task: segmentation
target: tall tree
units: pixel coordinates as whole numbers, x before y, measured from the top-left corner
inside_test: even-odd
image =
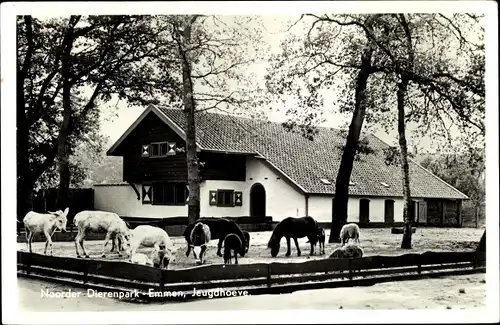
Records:
[[[200,216],[200,180],[198,164],[196,136],[195,111],[194,93],[192,77],[192,62],[187,49],[192,45],[192,26],[196,21],[199,16],[187,16],[179,23],[174,23],[174,37],[177,42],[182,69],[183,100],[184,114],[186,121],[186,157],[188,177],[189,194],[188,207],[188,222],[191,223],[197,220]]]
[[[365,116],[373,124],[382,122],[385,127],[392,128],[392,118],[387,119],[391,107],[398,107],[400,138],[400,161],[405,160],[406,142],[404,135],[405,123],[419,121],[418,129],[422,130],[431,125],[436,135],[446,128],[446,114],[464,134],[472,128],[483,130],[484,105],[483,55],[480,44],[474,47],[471,43],[451,55],[443,50],[458,38],[458,44],[467,44],[460,26],[454,20],[464,20],[466,15],[451,18],[440,15],[411,15],[411,25],[400,20],[405,17],[394,15],[369,15],[365,16],[351,15],[305,15],[313,18],[307,33],[302,37],[293,37],[286,42],[305,43],[303,47],[283,44],[281,57],[276,58],[270,73],[279,82],[270,83],[280,94],[281,88],[300,94],[300,88],[305,88],[316,103],[323,104],[317,98],[322,90],[331,90],[333,76],[343,77],[340,72],[346,69],[360,71],[361,66],[348,59],[364,53],[359,43],[360,38],[371,44],[373,50],[368,87],[369,91],[365,96],[366,105]],[[349,179],[351,173],[339,172],[336,185],[336,198],[330,242],[336,239],[339,226],[338,215],[343,215],[348,197],[337,193],[348,193],[348,182],[339,182],[339,178]],[[350,92],[357,101],[357,85],[340,81],[348,87],[338,97],[339,105],[352,108],[343,110],[351,113],[356,106],[353,102],[342,103]],[[319,105],[302,105],[301,109],[318,116]],[[339,169],[352,171],[352,159],[345,159]],[[410,193],[408,181],[403,181],[405,201],[409,201]],[[478,23],[479,17],[468,14],[470,26]],[[407,163],[402,163],[402,176],[409,173]],[[353,28],[343,31],[331,26],[348,26]],[[392,100],[390,90],[394,89],[396,83],[396,99]],[[356,112],[349,128],[356,128]],[[463,54],[467,57],[458,64],[456,58]],[[345,145],[344,158],[352,147]],[[414,31],[405,30],[404,25],[413,27]],[[372,21],[366,17],[373,19],[371,28],[366,22]],[[405,104],[411,110],[406,113]],[[425,105],[416,105],[423,101]],[[430,51],[429,44],[434,44]],[[336,87],[343,89],[341,84]],[[339,204],[340,198],[344,204]]]
[[[248,64],[259,60],[262,55],[258,53],[261,31],[258,20],[248,17],[227,17],[223,18],[214,16],[192,15],[188,16],[168,16],[164,19],[172,25],[172,37],[177,45],[177,67],[182,76],[182,108],[186,122],[185,128],[186,138],[186,161],[187,165],[189,194],[188,203],[188,222],[193,222],[200,217],[200,175],[199,168],[201,164],[197,152],[196,136],[197,132],[196,117],[209,110],[220,110],[225,112],[229,109],[244,109],[255,104],[259,90],[257,85],[251,84],[252,77],[244,72]]]
[[[359,149],[359,142],[367,109],[371,102],[367,100],[367,90],[370,76],[378,71],[374,69],[373,62],[378,56],[376,44],[368,36],[378,31],[379,27],[377,22],[379,15],[348,15],[328,16],[305,15],[310,19],[307,37],[293,39],[302,43],[297,49],[289,45],[290,40],[286,40],[282,46],[283,51],[281,55],[273,58],[272,65],[269,70],[268,87],[271,92],[278,94],[290,94],[297,93],[300,99],[306,95],[316,99],[310,107],[309,114],[316,116],[323,102],[319,100],[321,88],[326,85],[330,91],[332,85],[336,83],[341,97],[339,99],[342,110],[352,112],[352,117],[335,184],[335,194],[332,217],[332,229],[330,235],[329,242],[339,242],[339,236],[341,228],[347,221],[347,211],[350,179],[356,154]],[[366,32],[353,34],[358,26],[363,27]],[[302,124],[307,128],[313,127],[314,119],[308,119],[310,123]],[[306,87],[307,92],[304,96],[297,88]],[[351,80],[347,83],[338,76],[346,77]],[[307,110],[306,105],[300,108]],[[297,78],[302,82],[295,82]]]
[[[406,249],[411,249],[412,225],[415,220],[411,220],[415,213],[409,213],[411,196],[410,185],[409,165],[408,160],[408,151],[406,137],[405,96],[406,98],[408,83],[408,78],[405,76],[401,76],[401,81],[398,85],[398,91],[397,95],[398,99],[398,133],[401,158],[403,190],[403,218],[404,222],[403,233],[403,238],[401,248]]]
[[[378,39],[376,35],[371,35],[380,50],[388,56],[388,64],[381,68],[390,74],[394,73],[397,80],[397,98],[400,163],[402,169],[404,209],[403,208],[404,227],[403,238],[401,248],[411,249],[411,226],[413,222],[414,213],[409,211],[411,197],[406,135],[406,120],[405,107],[408,102],[408,88],[411,81],[421,85],[425,83],[426,87],[437,90],[436,84],[442,84],[441,77],[451,80],[459,85],[459,90],[455,92],[459,98],[466,98],[465,94],[468,92],[476,95],[471,96],[472,100],[458,100],[448,97],[446,101],[447,107],[451,106],[454,110],[459,112],[458,116],[462,121],[462,130],[464,125],[476,127],[481,131],[481,124],[475,122],[476,116],[480,115],[481,109],[480,105],[482,92],[481,81],[470,77],[467,82],[461,81],[459,71],[450,60],[428,55],[430,47],[426,44],[425,29],[426,24],[436,25],[437,21],[435,16],[428,17],[417,15],[409,16],[410,22],[404,14],[384,15],[381,19],[389,33]],[[464,54],[474,62],[481,53],[470,49],[470,44],[461,37],[457,39],[448,25],[440,24],[441,33],[440,40],[448,45],[450,40],[460,48],[466,48]],[[449,18],[440,14],[439,17],[450,23],[453,28],[460,31],[459,17]],[[423,112],[411,111],[415,115],[424,114],[424,116],[432,115],[435,110],[430,109]],[[437,68],[444,69],[447,73],[435,73],[429,76],[425,74]],[[439,112],[442,108],[443,102],[432,101],[432,105]],[[420,64],[415,70],[416,56],[426,64]],[[436,67],[429,67],[429,62],[435,62]],[[455,89],[452,85],[447,84],[447,90]],[[426,48],[414,49],[425,44]],[[443,122],[443,118],[438,115],[439,120]],[[438,27],[431,30],[436,33]],[[477,67],[473,69],[475,77]],[[479,110],[479,115],[474,111]]]
[[[68,158],[84,136],[95,129],[99,113],[96,103],[109,100],[112,94],[116,94],[132,103],[147,103],[160,95],[165,97],[177,92],[178,86],[168,72],[169,58],[172,52],[172,44],[158,42],[157,37],[165,31],[164,26],[153,24],[150,16],[72,16],[68,18],[41,20],[27,16],[18,20],[18,82],[17,86],[18,144],[18,218],[31,208],[30,199],[34,184],[41,175],[52,166],[56,157],[59,165],[61,188],[59,200],[62,206],[69,182]],[[151,61],[156,58],[162,58],[160,69],[154,69]]]

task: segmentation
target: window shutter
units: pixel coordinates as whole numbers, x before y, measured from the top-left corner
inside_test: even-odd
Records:
[[[242,206],[242,192],[234,192],[234,205],[237,206]]]
[[[151,196],[152,189],[152,185],[150,184],[142,184],[142,203],[145,204],[151,204],[152,194]]]
[[[209,191],[209,202],[210,206],[218,205],[217,204],[217,191]]]
[[[167,147],[167,156],[172,155],[176,155],[176,143],[174,142],[168,142]]]
[[[149,157],[150,155],[150,145],[148,144],[146,145],[142,145],[141,149],[142,157]]]

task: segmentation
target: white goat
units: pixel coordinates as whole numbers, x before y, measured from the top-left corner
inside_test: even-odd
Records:
[[[53,245],[51,237],[56,230],[57,229],[64,231],[66,231],[67,217],[68,211],[69,213],[69,208],[67,208],[63,211],[59,210],[55,212],[50,212],[47,214],[42,214],[31,211],[27,213],[23,220],[24,225],[26,233],[27,244],[30,254],[32,251],[32,241],[34,234],[43,232],[46,238],[46,242],[45,247],[44,254],[46,254],[48,245],[50,244],[51,256],[53,252]]]
[[[166,231],[157,227],[146,225],[141,225],[133,229],[131,233],[129,252],[130,259],[136,254],[136,250],[140,247],[154,247],[153,262],[154,266],[167,269],[168,263],[175,260],[175,255],[174,246]],[[163,245],[163,248],[159,247]]]
[[[351,237],[355,242],[360,243],[359,238],[360,234],[360,230],[358,225],[354,223],[344,225],[341,229],[340,234],[341,246],[344,246],[349,240]]]
[[[124,220],[121,219],[116,213],[101,211],[83,211],[75,215],[74,222],[78,229],[78,233],[75,239],[75,248],[77,257],[81,257],[78,250],[78,243],[81,247],[85,257],[89,257],[83,245],[84,238],[88,232],[106,232],[105,242],[102,249],[102,256],[105,257],[105,248],[110,240],[115,238],[119,238],[123,244],[127,244],[130,237],[130,230],[127,226]],[[117,254],[121,256],[119,249]]]

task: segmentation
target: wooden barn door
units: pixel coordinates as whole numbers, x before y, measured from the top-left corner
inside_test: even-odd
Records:
[[[419,223],[422,224],[427,224],[427,202],[425,201],[420,201],[419,204]]]
[[[394,222],[394,200],[385,200],[384,216],[384,220],[386,225],[392,226]]]
[[[364,224],[368,224],[369,222],[369,208],[370,200],[366,199],[361,199],[359,202],[359,223]]]

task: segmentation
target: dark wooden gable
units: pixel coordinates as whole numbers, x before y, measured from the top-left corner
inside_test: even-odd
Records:
[[[116,149],[115,154],[123,156],[123,180],[138,183],[162,181],[181,182],[187,182],[187,167],[185,149],[185,141],[157,116],[153,113],[148,114]],[[246,160],[245,156],[230,154],[206,152],[199,152],[198,156],[201,163],[200,168],[200,176],[202,180],[222,180],[245,181]],[[167,142],[171,144],[175,143],[175,147],[185,151],[180,153],[177,149],[175,154],[164,157],[150,157],[151,152],[144,153],[148,145],[156,142]]]
[[[185,148],[185,141],[171,129],[157,116],[150,112],[117,148],[116,153],[123,156],[123,173],[125,181],[137,182],[163,180],[168,181],[185,181],[187,177],[186,156],[184,152],[176,152],[175,155],[169,155],[166,157],[150,157],[144,155],[145,149],[144,147],[156,142],[164,142],[175,143],[177,148]]]

